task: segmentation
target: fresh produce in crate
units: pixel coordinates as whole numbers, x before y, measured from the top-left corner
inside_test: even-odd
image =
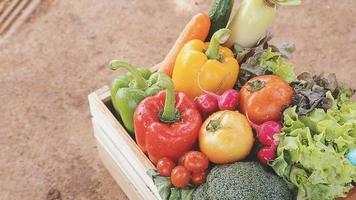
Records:
[[[296,199],[323,200],[344,197],[356,182],[356,103],[351,103],[350,98],[355,92],[337,81],[335,75],[323,76],[316,76],[306,73],[296,76],[293,65],[287,60],[295,48],[292,44],[270,45],[271,35],[266,31],[275,16],[277,5],[299,5],[301,0],[243,0],[232,20],[228,23],[234,0],[214,0],[208,15],[199,13],[191,19],[164,60],[152,69],[160,71],[154,73],[142,68],[136,69],[127,63],[115,60],[111,64],[112,69],[125,68],[130,72],[113,80],[111,88],[113,105],[129,132],[134,131],[137,145],[156,166],[156,171],[152,170],[148,172],[156,186],[160,195],[163,200],[193,200],[238,199],[274,200]]]

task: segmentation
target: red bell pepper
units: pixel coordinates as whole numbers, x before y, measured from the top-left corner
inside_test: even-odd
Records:
[[[166,89],[166,91],[160,91],[157,95],[145,98],[137,107],[134,114],[134,124],[136,140],[137,144],[144,152],[148,154],[150,160],[155,164],[163,157],[167,157],[177,161],[186,152],[192,149],[198,138],[199,130],[202,124],[202,120],[199,112],[195,106],[194,101],[190,97],[183,93],[177,92],[175,94],[173,83],[170,78],[161,76],[158,81],[159,85]]]

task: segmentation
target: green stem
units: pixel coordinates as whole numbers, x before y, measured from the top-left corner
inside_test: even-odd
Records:
[[[251,82],[248,82],[248,84],[250,87],[250,89],[247,89],[251,92],[255,92],[260,90],[260,89],[264,88],[266,83],[264,81],[260,80],[255,80]]]
[[[215,132],[220,129],[224,127],[221,124],[222,121],[224,117],[228,112],[226,110],[225,112],[221,114],[218,118],[219,119],[214,119],[209,121],[208,125],[206,126],[206,130],[210,132]]]
[[[157,84],[161,87],[166,89],[166,94],[164,108],[162,112],[160,112],[159,117],[160,121],[166,123],[173,123],[179,120],[180,116],[179,112],[175,107],[175,91],[172,80],[169,77],[161,76],[158,81]]]
[[[135,82],[134,88],[147,88],[148,86],[145,79],[143,77],[137,69],[133,66],[126,62],[117,60],[114,60],[110,62],[110,68],[113,70],[115,70],[122,67],[123,68],[124,68],[130,72],[134,78]]]
[[[293,6],[300,5],[302,1],[303,0],[265,0],[265,1],[267,4],[268,5],[272,7],[276,6],[274,5],[287,6]]]
[[[210,59],[215,59],[220,61],[221,60],[221,56],[218,54],[219,46],[227,41],[229,37],[231,32],[229,29],[224,28],[215,32],[212,37],[210,41],[209,46],[206,52],[205,51],[206,56]]]

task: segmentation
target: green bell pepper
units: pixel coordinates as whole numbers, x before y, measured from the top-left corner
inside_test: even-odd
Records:
[[[126,75],[122,75],[117,77],[113,79],[110,90],[111,94],[112,102],[115,110],[121,118],[123,123],[126,128],[130,133],[134,133],[134,129],[133,116],[135,110],[138,105],[145,97],[154,95],[160,91],[164,89],[157,84],[157,81],[163,81],[168,77],[163,73],[158,73],[160,72],[152,73],[148,68],[136,68],[129,64],[125,62],[117,60],[113,60],[110,64],[111,69],[115,70],[119,68],[124,68],[129,71]]]

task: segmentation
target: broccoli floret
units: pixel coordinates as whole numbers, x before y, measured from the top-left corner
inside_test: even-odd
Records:
[[[204,199],[209,200],[284,200],[289,200],[293,198],[285,182],[279,177],[267,169],[256,162],[237,162],[237,163],[225,165],[218,165],[213,168],[209,174],[206,183],[198,188],[194,195],[194,200],[200,200]]]
[[[207,184],[204,184],[200,186],[194,191],[193,195],[193,199],[196,200],[209,200],[207,196],[206,190],[207,188]]]

